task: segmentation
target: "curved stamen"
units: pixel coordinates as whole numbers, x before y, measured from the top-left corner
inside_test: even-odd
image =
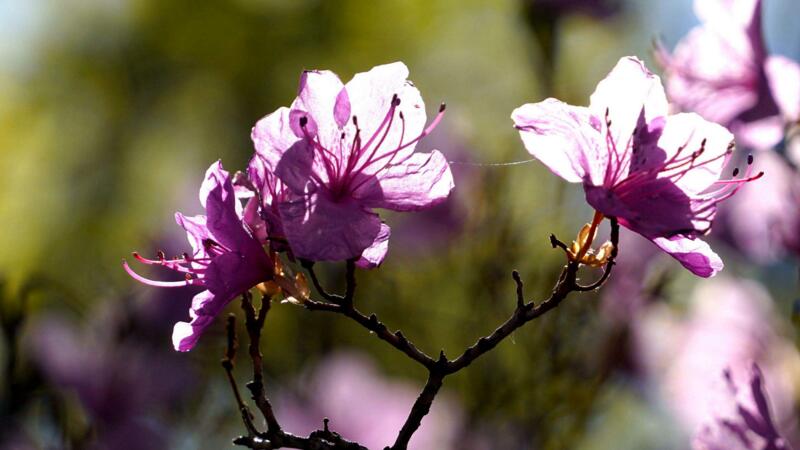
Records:
[[[140,275],[131,269],[127,263],[127,261],[123,259],[123,268],[131,277],[140,282],[151,286],[172,288],[173,287],[181,287],[199,284],[199,280],[187,278],[185,281],[176,281],[172,282],[151,280]]]

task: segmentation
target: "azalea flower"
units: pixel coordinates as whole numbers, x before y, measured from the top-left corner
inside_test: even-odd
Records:
[[[750,148],[761,149],[771,148],[782,140],[787,124],[800,120],[800,65],[785,57],[767,54],[761,26],[761,0],[695,0],[695,10],[702,24],[692,30],[676,47],[672,54],[660,45],[656,54],[664,69],[670,98],[680,110],[696,112],[707,119],[727,126],[736,136],[738,142]]]
[[[774,301],[764,287],[753,281],[727,278],[722,276],[701,285],[686,298],[686,309],[679,315],[662,304],[654,303],[632,325],[633,346],[637,364],[653,385],[676,420],[690,437],[715,436],[721,420],[739,423],[743,418],[740,407],[763,420],[767,408],[757,403],[758,398],[744,386],[752,386],[754,378],[753,363],[757,363],[765,374],[763,385],[757,388],[773,401],[769,408],[771,420],[783,433],[796,428],[797,418],[794,401],[797,391],[793,375],[800,362],[800,357],[793,343],[775,331],[782,328],[781,315],[775,311]],[[760,450],[772,447],[761,445],[751,448]],[[741,447],[731,446],[722,448],[733,450]]]
[[[279,215],[290,247],[295,256],[313,261],[358,259],[358,265],[367,268],[379,265],[386,254],[390,229],[372,209],[379,208],[401,211],[417,211],[445,201],[454,186],[448,163],[440,152],[414,153],[415,144],[432,131],[442,118],[443,108],[427,128],[424,104],[418,90],[407,79],[408,69],[400,62],[376,67],[368,72],[358,74],[345,85],[331,71],[307,71],[302,74],[298,96],[289,108],[283,107],[263,118],[253,127],[252,136],[257,153],[265,165],[291,192],[278,206]]]
[[[134,257],[141,262],[150,265],[159,265],[183,274],[186,278],[181,281],[157,281],[148,279],[136,273],[123,261],[124,268],[133,278],[145,284],[160,287],[202,286],[207,288],[193,298],[190,314],[191,322],[177,322],[173,331],[173,345],[177,351],[188,351],[192,349],[203,332],[213,321],[216,315],[233,299],[258,284],[273,279],[274,262],[259,242],[242,222],[243,213],[241,204],[237,198],[228,172],[223,169],[221,162],[215,162],[208,170],[200,191],[200,200],[208,215],[188,217],[176,212],[175,219],[185,229],[194,253],[168,260],[161,252],[156,260],[144,258],[134,252]]]
[[[763,375],[758,365],[754,363],[750,370],[748,389],[741,389],[735,382],[729,370],[724,371],[724,376],[730,396],[737,399],[735,403],[735,413],[731,418],[724,415],[716,418],[714,423],[707,425],[696,437],[693,442],[693,450],[790,450],[791,446],[779,433],[771,417],[768,398],[764,388]]]
[[[596,211],[589,237],[605,216],[617,218],[621,225],[646,237],[698,276],[710,277],[723,268],[722,260],[699,237],[709,231],[719,202],[731,197],[741,185],[758,177],[749,165],[742,178],[736,178],[740,171],[734,170],[734,179],[719,180],[732,149],[732,135],[724,127],[707,121],[696,114],[686,113],[668,116],[668,105],[660,80],[635,57],[621,59],[605,80],[601,81],[593,94],[588,108],[569,105],[552,98],[517,108],[511,115],[527,150],[556,174],[570,182],[583,184],[587,201]]]

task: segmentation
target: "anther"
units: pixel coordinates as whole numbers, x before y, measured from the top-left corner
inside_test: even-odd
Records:
[[[399,106],[401,102],[400,99],[397,94],[393,94],[392,101],[391,99],[391,104],[396,107],[397,106]]]
[[[733,171],[732,176],[735,177],[739,174],[740,171],[738,167],[735,167]]]
[[[159,250],[157,253],[157,256],[159,260],[164,260],[165,258],[165,253],[163,251]]]
[[[753,163],[754,159],[752,154],[749,154],[747,158],[747,161],[748,165],[754,164]]]
[[[440,105],[439,109],[439,113],[444,112],[446,108],[446,105],[443,101]]]
[[[308,118],[306,116],[302,116],[301,118],[300,116],[299,123],[300,127],[304,127],[306,126],[308,122]]]

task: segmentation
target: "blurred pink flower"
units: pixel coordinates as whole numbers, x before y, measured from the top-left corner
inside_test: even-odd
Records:
[[[621,59],[608,76],[598,84],[588,108],[572,106],[551,98],[539,103],[522,105],[511,114],[529,152],[544,163],[551,171],[570,182],[583,184],[588,203],[603,215],[616,217],[620,224],[649,239],[696,275],[709,278],[723,268],[722,261],[699,236],[709,232],[719,202],[731,197],[741,185],[756,178],[749,166],[743,177],[726,180],[719,179],[731,152],[732,135],[722,127],[693,114],[668,115],[666,98],[660,80],[635,57]]]
[[[169,447],[167,441],[171,430],[161,425],[155,417],[167,411],[170,405],[181,401],[189,392],[195,375],[184,362],[174,359],[173,354],[154,351],[136,336],[130,339],[120,339],[119,335],[128,324],[119,323],[101,314],[81,330],[61,317],[50,315],[36,318],[31,324],[26,346],[30,350],[31,358],[48,382],[62,390],[74,393],[89,417],[94,433],[87,449],[165,449]]]
[[[729,371],[723,372],[730,396],[735,405],[735,412],[733,416],[724,415],[715,418],[714,422],[705,426],[694,439],[692,445],[694,450],[790,450],[790,444],[781,437],[772,420],[769,403],[764,387],[763,375],[757,364],[753,364],[750,373],[749,383],[745,389],[735,383]]]
[[[176,222],[186,230],[188,239],[193,249],[193,254],[169,260],[162,253],[157,260],[146,259],[134,253],[136,259],[146,264],[159,265],[186,275],[183,281],[154,281],[138,275],[123,261],[124,269],[135,279],[146,284],[159,287],[201,286],[207,288],[194,297],[190,311],[191,322],[179,322],[174,325],[173,344],[176,350],[187,351],[192,349],[203,332],[213,321],[217,314],[234,298],[261,282],[271,280],[273,271],[272,260],[242,222],[242,207],[235,195],[231,179],[220,162],[215,162],[208,170],[200,191],[200,200],[208,215],[188,217],[176,212]]]
[[[655,384],[675,416],[690,436],[694,436],[715,425],[721,417],[739,417],[738,405],[743,405],[751,411],[757,410],[756,405],[731,395],[730,385],[747,386],[753,381],[752,364],[757,362],[766,374],[765,394],[772,400],[773,421],[783,433],[795,430],[797,418],[794,409],[793,399],[796,393],[793,376],[800,363],[800,356],[792,344],[775,333],[778,323],[772,308],[772,301],[762,287],[754,282],[720,279],[701,285],[689,299],[689,310],[685,318],[678,318],[662,305],[654,305],[643,319],[634,323],[634,345],[643,370]]]
[[[386,255],[390,230],[371,209],[381,208],[399,211],[417,211],[445,201],[454,185],[448,163],[440,152],[414,153],[416,143],[432,131],[442,118],[443,108],[427,129],[424,103],[418,90],[407,80],[408,70],[404,64],[398,62],[375,67],[368,72],[358,74],[346,85],[331,71],[307,71],[301,76],[299,94],[290,108],[283,107],[263,118],[253,128],[252,137],[257,152],[267,169],[280,179],[294,195],[277,206],[292,252],[298,257],[316,261],[358,258],[358,265],[366,268],[378,266]]]
[[[766,174],[762,181],[744,186],[736,197],[722,205],[715,228],[750,260],[763,264],[771,263],[779,260],[789,252],[800,250],[800,176],[775,152],[766,152],[759,157],[755,166]]]
[[[732,131],[740,144],[757,149],[771,148],[782,140],[787,124],[800,119],[800,64],[781,56],[767,54],[761,26],[761,0],[695,0],[695,10],[702,23],[677,45],[672,55],[660,45],[656,55],[665,71],[668,93],[672,102],[682,110],[696,112],[707,119],[724,125]]]
[[[286,430],[294,433],[307,434],[322,427],[322,420],[326,417],[330,419],[330,427],[345,438],[356,441],[369,448],[379,449],[392,444],[403,424],[418,394],[418,388],[404,382],[390,380],[383,377],[369,360],[357,354],[349,353],[339,353],[328,357],[320,362],[300,385],[302,396],[281,395],[276,402],[276,414]],[[426,450],[433,449],[442,450],[455,449],[457,435],[463,417],[457,407],[440,394],[433,404],[430,412],[423,420],[420,428],[411,439],[409,449]]]

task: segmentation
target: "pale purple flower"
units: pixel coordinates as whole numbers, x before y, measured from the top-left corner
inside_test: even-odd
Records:
[[[553,172],[570,182],[583,184],[588,203],[603,215],[617,218],[620,224],[648,238],[697,276],[710,277],[723,268],[723,263],[707,244],[698,238],[709,231],[719,202],[732,196],[741,185],[756,178],[749,165],[744,177],[726,180],[719,180],[732,148],[732,135],[722,127],[691,113],[668,115],[667,101],[660,80],[635,57],[623,57],[592,94],[589,108],[572,106],[551,98],[539,103],[522,105],[511,114],[528,151],[540,160]]]
[[[345,85],[331,71],[305,71],[301,77],[298,96],[289,108],[283,107],[263,118],[253,128],[252,137],[257,151],[268,171],[273,173],[292,192],[286,200],[278,204],[279,215],[292,252],[298,257],[315,261],[357,259],[360,267],[374,267],[381,263],[388,248],[389,229],[372,209],[381,208],[399,211],[417,211],[445,201],[454,185],[448,163],[440,152],[414,153],[415,144],[430,132],[441,120],[443,109],[426,129],[425,107],[419,92],[407,79],[408,69],[400,62],[376,67],[368,72],[358,74]]]
[[[740,144],[757,149],[771,148],[783,139],[786,125],[800,119],[800,64],[782,56],[768,54],[764,41],[761,24],[761,0],[695,0],[695,10],[702,24],[692,30],[676,47],[672,55],[660,45],[656,54],[665,70],[668,93],[672,102],[682,110],[695,112],[707,119],[722,124],[731,130]]]
[[[192,372],[172,355],[149,351],[140,339],[119,339],[120,324],[101,315],[86,324],[82,332],[76,326],[57,316],[47,315],[33,321],[26,345],[33,361],[50,384],[76,396],[89,418],[94,432],[92,441],[86,449],[168,449],[169,428],[163,426],[157,418],[167,411],[169,405],[181,400],[190,391]]]
[[[725,370],[723,375],[730,395],[735,405],[735,410],[729,415],[722,415],[706,426],[700,431],[693,441],[692,446],[693,450],[790,450],[791,446],[779,433],[773,421],[770,411],[769,401],[764,385],[763,375],[758,365],[754,363],[751,367],[747,387],[743,389],[735,382],[730,371]]]
[[[195,296],[189,313],[192,322],[179,322],[174,325],[173,344],[176,350],[183,351],[191,350],[204,330],[212,323],[216,315],[232,300],[259,283],[272,279],[273,261],[243,222],[243,212],[230,178],[220,162],[215,162],[208,170],[200,191],[200,200],[208,215],[188,217],[176,212],[176,222],[185,229],[194,253],[168,260],[162,252],[156,260],[146,259],[134,253],[136,259],[146,264],[160,265],[184,275],[184,281],[156,281],[145,278],[131,270],[127,263],[123,262],[125,270],[135,279],[146,284],[159,287],[201,286],[206,289]]]
[[[316,365],[308,377],[300,385],[302,395],[288,395],[286,390],[276,398],[276,412],[283,427],[291,433],[307,434],[322,427],[322,418],[330,418],[330,427],[345,438],[356,441],[369,448],[380,449],[392,444],[403,424],[418,394],[418,388],[403,381],[392,380],[383,376],[370,360],[359,354],[341,352],[329,356]],[[444,395],[440,394],[409,443],[409,449],[426,450],[432,449],[443,450],[459,448],[456,444],[462,421],[462,412]]]
[[[797,393],[793,379],[793,368],[800,364],[800,356],[792,343],[774,332],[780,327],[779,317],[775,314],[770,297],[763,287],[752,281],[736,281],[722,277],[701,285],[688,299],[686,316],[682,317],[670,311],[662,304],[654,304],[645,315],[633,323],[634,349],[642,371],[654,384],[677,420],[690,436],[695,436],[722,417],[738,417],[737,398],[730,395],[730,384],[722,374],[739,386],[750,384],[752,363],[757,362],[767,375],[765,389],[772,401],[773,420],[783,430],[791,428],[796,422],[793,399]],[[750,410],[755,410],[754,405],[744,404]]]

